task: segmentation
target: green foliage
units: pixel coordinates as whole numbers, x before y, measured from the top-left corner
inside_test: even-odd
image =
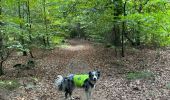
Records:
[[[21,43],[17,42],[13,44],[8,44],[11,45],[7,48],[14,49],[20,51],[24,51],[29,52],[29,49],[25,47],[28,45],[24,44],[26,45],[21,45]]]
[[[102,36],[93,34],[91,36],[90,34],[88,38],[92,39],[90,40],[92,41],[102,43],[104,43],[104,38]]]
[[[139,72],[131,72],[126,75],[126,78],[130,80],[141,79],[148,79],[155,76],[154,75],[152,72],[146,71],[141,71]]]
[[[153,46],[166,46],[170,45],[170,40],[169,36],[170,22],[168,19],[169,14],[169,8],[166,0],[152,0],[143,5],[142,13],[132,13],[131,15],[131,11],[125,18],[123,18],[126,22],[127,20],[127,27],[129,32],[130,30],[130,34],[129,34],[134,41],[136,36],[140,36],[140,39],[143,44]],[[132,8],[133,10],[133,5],[135,5],[136,4],[132,2],[131,3],[127,3],[128,9]],[[136,3],[141,3],[139,2],[135,1],[137,2]]]
[[[30,47],[31,44],[33,44],[37,47],[38,46],[43,45],[43,38],[49,37],[49,41],[52,43],[58,44],[65,38],[71,37],[75,37],[78,35],[89,38],[94,41],[108,43],[113,44],[112,40],[114,36],[113,28],[116,24],[120,29],[119,35],[122,30],[122,22],[125,21],[126,27],[126,32],[128,36],[133,42],[137,42],[138,36],[141,43],[145,45],[160,47],[161,46],[166,46],[170,45],[170,22],[169,18],[170,14],[170,5],[167,0],[142,0],[144,1],[138,0],[107,0],[109,1],[101,0],[89,0],[91,1],[85,0],[46,0],[45,6],[42,0],[20,0],[20,3],[22,18],[18,18],[18,3],[14,0],[2,0],[1,3],[3,9],[2,11],[2,15],[0,15],[0,21],[2,21],[6,24],[0,29],[3,30],[4,36],[6,38],[5,42],[12,45],[13,48],[18,48],[22,51],[27,51]],[[25,4],[29,1],[30,14],[31,22],[28,22],[28,9]],[[126,2],[124,1],[128,1],[125,8],[127,16],[123,16],[122,9],[123,11],[122,5]],[[14,41],[19,41],[21,45],[17,44],[18,45],[10,43]],[[115,16],[116,11],[122,12],[117,16]],[[24,39],[25,43],[20,42],[22,37]],[[128,40],[124,40],[124,43],[128,43]],[[45,11],[43,11],[43,7],[45,7]],[[76,26],[79,22],[80,26]],[[55,37],[57,33],[58,37]],[[138,8],[142,7],[141,10]],[[33,39],[31,41],[30,37]],[[30,26],[31,24],[31,30]]]
[[[64,42],[64,37],[54,36],[53,36],[51,40],[52,40],[52,43],[58,44],[62,43],[63,40]]]
[[[0,80],[0,88],[1,88],[9,90],[13,90],[19,87],[20,85],[18,81],[16,80]]]

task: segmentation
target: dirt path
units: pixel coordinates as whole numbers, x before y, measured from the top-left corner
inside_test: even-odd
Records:
[[[67,75],[71,73],[85,73],[91,70],[100,70],[102,73],[102,77],[98,82],[93,92],[93,100],[170,100],[170,89],[165,86],[170,83],[170,51],[166,50],[167,51],[161,50],[159,52],[152,50],[145,50],[137,51],[139,50],[128,51],[126,57],[124,58],[119,57],[115,57],[114,50],[102,47],[101,45],[91,43],[87,41],[81,40],[69,40],[69,46],[65,46],[61,48],[57,48],[53,50],[49,51],[45,51],[35,50],[34,54],[36,57],[37,66],[36,71],[36,79],[29,76],[29,72],[24,72],[20,75],[25,75],[28,77],[23,77],[17,78],[23,84],[34,84],[32,85],[23,86],[16,90],[12,91],[4,92],[0,91],[0,96],[5,100],[63,100],[64,96],[63,92],[58,92],[54,85],[54,78],[59,74],[63,75]],[[135,71],[138,70],[145,70],[153,72],[155,77],[152,79],[147,79],[129,80],[126,78],[126,74],[131,71]],[[15,70],[10,67],[15,62],[25,62],[26,58],[19,57],[21,58],[11,57],[6,64],[6,73]],[[84,100],[84,92],[80,89],[76,89],[73,95],[78,100]],[[15,78],[15,71],[14,74],[11,75],[9,74],[0,78],[4,79],[8,77]]]

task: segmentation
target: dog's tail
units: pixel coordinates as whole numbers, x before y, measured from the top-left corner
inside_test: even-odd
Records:
[[[63,86],[64,80],[63,76],[59,75],[58,75],[56,80],[55,78],[55,85],[58,89],[58,90],[62,91],[63,90]]]
[[[59,75],[58,75],[56,80],[55,78],[55,84],[58,88],[62,83],[64,78],[62,77],[64,76]]]

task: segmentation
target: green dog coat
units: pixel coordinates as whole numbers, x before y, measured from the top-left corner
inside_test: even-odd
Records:
[[[80,87],[82,87],[84,83],[85,80],[89,78],[89,75],[87,74],[83,74],[79,75],[75,75],[74,74],[73,79],[75,86]]]

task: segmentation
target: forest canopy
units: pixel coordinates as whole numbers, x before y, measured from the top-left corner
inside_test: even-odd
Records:
[[[66,38],[75,38],[75,37],[88,39],[97,42],[108,43],[117,47],[122,46],[122,44],[126,44],[126,46],[151,46],[155,47],[168,46],[170,43],[170,22],[169,18],[170,14],[170,4],[169,0],[89,0],[27,0],[0,0],[0,30],[1,41],[3,41],[3,45],[20,48],[22,50],[26,50],[33,46],[44,46],[46,47],[59,42]]]

